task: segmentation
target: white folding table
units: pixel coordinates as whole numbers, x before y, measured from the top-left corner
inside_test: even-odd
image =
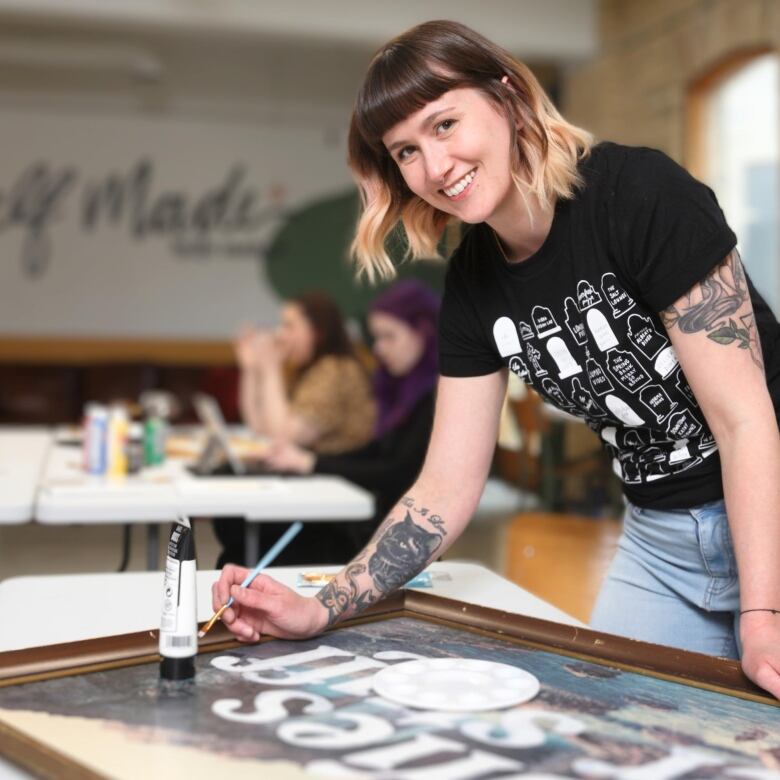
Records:
[[[52,439],[52,434],[47,428],[37,427],[0,426],[0,524],[23,524],[33,519],[36,494],[41,474]]]
[[[14,577],[0,582],[0,610],[6,630],[0,632],[0,652],[150,629],[159,625],[164,572],[160,571]],[[569,615],[479,564],[455,561],[434,562],[426,570],[432,574],[432,586],[421,591],[478,605],[580,627],[586,626]],[[265,572],[303,595],[314,595],[319,588],[300,588],[296,584],[299,573],[309,570],[336,572],[339,566],[272,567]],[[205,570],[198,572],[198,621],[205,621],[212,615],[211,586],[219,576],[219,571]]]
[[[369,519],[374,513],[373,497],[369,492],[337,476],[282,477],[278,476],[202,477],[191,474],[184,459],[170,458],[160,466],[146,469],[140,474],[118,479],[85,474],[81,466],[79,449],[56,444],[50,449],[37,498],[35,516],[39,523],[51,525],[82,523],[148,523],[147,561],[149,570],[157,568],[159,548],[158,524],[172,522],[180,513],[196,517],[221,517],[242,516],[246,518],[246,560],[253,565],[258,558],[260,529],[259,524],[265,522],[302,520],[308,522]]]

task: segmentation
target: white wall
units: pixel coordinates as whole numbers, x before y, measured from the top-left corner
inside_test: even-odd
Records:
[[[273,322],[277,300],[264,281],[263,250],[285,210],[351,185],[345,162],[344,131],[312,115],[307,122],[222,122],[200,119],[9,109],[2,111],[3,148],[0,159],[0,334],[31,335],[228,337],[242,320]],[[234,225],[221,224],[205,232],[191,225],[195,208],[215,189],[222,189],[222,200],[231,204],[226,216]],[[124,192],[120,213],[113,219],[109,202],[102,198],[91,226],[89,219],[90,198],[114,177]],[[248,197],[253,200],[248,212],[259,225],[235,227],[237,209]],[[147,187],[133,188],[133,177],[145,160],[152,165]],[[232,170],[234,185],[228,198],[224,192]],[[189,226],[178,230],[182,215]],[[45,173],[33,177],[33,171],[42,167]]]

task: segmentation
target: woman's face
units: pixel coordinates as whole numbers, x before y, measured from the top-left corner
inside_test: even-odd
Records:
[[[302,308],[297,303],[285,303],[282,309],[280,325],[277,332],[279,345],[284,359],[292,365],[298,367],[306,365],[313,358],[316,341],[316,334],[312,325],[305,315]]]
[[[481,91],[473,88],[459,88],[448,92],[391,128],[382,139],[411,191],[431,205],[468,223],[489,222],[515,208],[523,208],[522,200],[511,177],[511,134],[509,120]]]
[[[382,312],[373,312],[368,315],[368,324],[373,340],[373,351],[380,362],[392,376],[401,377],[406,376],[416,367],[423,355],[425,348],[425,340],[419,332],[405,322],[390,315]]]

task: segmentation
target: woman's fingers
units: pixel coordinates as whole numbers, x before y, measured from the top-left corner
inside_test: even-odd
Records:
[[[227,564],[222,570],[219,578],[212,586],[212,607],[215,612],[219,610],[229,599],[231,592],[231,587],[244,581],[249,570],[243,567],[232,564]]]
[[[253,623],[245,619],[239,617],[230,625],[228,627],[232,634],[237,638],[243,641],[256,641],[259,637],[259,633]]]
[[[238,604],[257,611],[264,611],[267,607],[265,603],[267,599],[267,595],[262,591],[251,588],[243,588],[238,585],[233,585],[230,590],[230,594]]]

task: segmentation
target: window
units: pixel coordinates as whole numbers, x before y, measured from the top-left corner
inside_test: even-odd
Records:
[[[737,235],[739,249],[748,272],[756,287],[776,314],[780,313],[780,243],[778,236],[780,159],[778,127],[779,59],[776,53],[761,53],[747,56],[720,68],[693,88],[693,97],[695,135],[692,139],[693,172],[713,188],[729,223]]]

